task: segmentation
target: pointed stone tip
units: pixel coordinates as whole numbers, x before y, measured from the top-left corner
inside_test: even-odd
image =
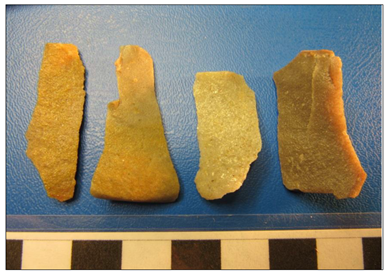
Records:
[[[128,55],[126,54],[135,55],[142,55],[151,56],[145,49],[137,45],[123,45],[121,46],[120,47],[120,54],[123,55]]]

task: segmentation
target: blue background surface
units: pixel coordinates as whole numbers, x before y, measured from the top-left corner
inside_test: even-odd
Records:
[[[323,220],[315,227],[337,227],[376,226],[381,222],[378,218],[381,208],[381,6],[102,6],[85,5],[81,6],[8,6],[6,12],[7,33],[6,56],[7,61],[6,82],[7,125],[6,140],[6,170],[7,230],[89,230],[106,229],[110,230],[159,229],[224,229],[301,228],[314,227],[314,222],[308,219],[324,215],[335,219]],[[344,101],[349,135],[368,177],[359,197],[355,199],[337,200],[331,195],[297,193],[288,191],[282,184],[277,143],[277,114],[276,91],[272,77],[274,72],[285,66],[303,49],[330,49],[343,60]],[[150,53],[154,61],[156,89],[169,148],[181,185],[180,197],[175,204],[147,204],[114,202],[93,198],[89,192],[91,180],[104,146],[104,130],[107,104],[118,98],[114,63],[119,54],[119,45],[138,44]],[[249,86],[255,91],[263,146],[258,158],[253,164],[244,184],[239,191],[215,202],[206,201],[199,196],[194,183],[199,161],[199,152],[196,135],[196,112],[192,89],[196,72],[202,71],[222,71],[233,71],[244,76]],[[77,45],[86,70],[86,92],[85,113],[80,135],[80,149],[75,198],[63,204],[47,197],[38,172],[25,154],[27,144],[24,135],[28,127],[37,98],[37,84],[44,46],[47,42],[70,43]],[[147,226],[147,221],[154,216],[162,220],[152,227]],[[277,217],[275,224],[265,223]],[[200,217],[210,220],[193,222]],[[110,218],[120,218],[113,225]],[[355,213],[357,218],[345,219]],[[221,224],[217,218],[224,218]]]

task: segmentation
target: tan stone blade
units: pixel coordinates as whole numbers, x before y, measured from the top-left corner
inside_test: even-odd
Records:
[[[48,196],[61,201],[65,201],[72,198],[74,193],[74,188],[76,184],[75,177],[77,167],[79,138],[79,132],[83,116],[83,110],[85,97],[84,84],[84,67],[80,58],[77,47],[71,44],[48,43],[45,47],[39,78],[38,89],[38,98],[26,136],[28,143],[27,154],[39,172]]]
[[[150,55],[143,49],[137,46],[129,45],[120,47],[120,55],[115,64],[119,91],[119,99],[108,104],[105,134],[105,147],[92,180],[91,193],[95,197],[113,200],[143,202],[172,202],[177,199],[179,192],[179,185],[178,178],[169,154],[160,112],[154,89],[154,80],[153,61]]]
[[[232,72],[209,72],[197,73],[193,89],[196,105],[198,122],[197,131],[200,154],[199,170],[196,176],[195,181],[198,191],[202,197],[209,200],[220,199],[226,194],[234,192],[242,186],[252,162],[256,160],[262,146],[254,91],[249,88],[242,76]]]
[[[333,51],[323,50],[317,51],[303,51],[292,61],[286,66],[274,74],[274,78],[277,88],[279,117],[278,118],[278,133],[279,153],[283,182],[288,189],[314,193],[331,193],[338,198],[357,197],[367,176],[361,165],[347,133],[342,94],[342,63],[340,58],[334,55]]]

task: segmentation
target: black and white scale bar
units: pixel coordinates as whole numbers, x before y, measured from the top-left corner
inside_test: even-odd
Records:
[[[366,237],[362,238],[272,239],[248,240],[57,240],[7,240],[6,249],[6,270],[25,269],[72,269],[76,270],[93,269],[115,270],[124,269],[165,269],[188,270],[199,269],[203,270],[232,269],[270,269],[279,270],[288,269],[303,270],[326,269],[382,269],[381,258],[381,237]]]

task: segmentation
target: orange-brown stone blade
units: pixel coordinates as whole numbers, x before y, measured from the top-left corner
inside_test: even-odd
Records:
[[[153,61],[150,55],[143,49],[137,46],[128,45],[120,47],[120,55],[115,64],[119,91],[119,99],[108,104],[108,108],[105,133],[105,146],[92,181],[91,194],[96,197],[104,199],[141,202],[171,202],[177,199],[179,192],[179,185],[178,178],[169,154],[160,112],[154,89],[154,80]]]
[[[340,58],[334,55],[333,51],[323,50],[317,51],[303,51],[289,64],[274,74],[274,79],[277,87],[278,103],[278,133],[279,153],[283,182],[287,189],[313,193],[331,193],[339,199],[358,196],[366,178],[366,174],[360,163],[347,132],[342,95],[342,63]]]
[[[79,138],[79,132],[82,121],[85,95],[84,86],[84,67],[80,58],[77,47],[71,44],[48,43],[45,47],[39,78],[38,89],[38,98],[26,136],[28,143],[27,154],[39,172],[48,196],[61,201],[65,201],[72,198],[74,193],[74,188],[76,184],[75,177],[77,167]]]

